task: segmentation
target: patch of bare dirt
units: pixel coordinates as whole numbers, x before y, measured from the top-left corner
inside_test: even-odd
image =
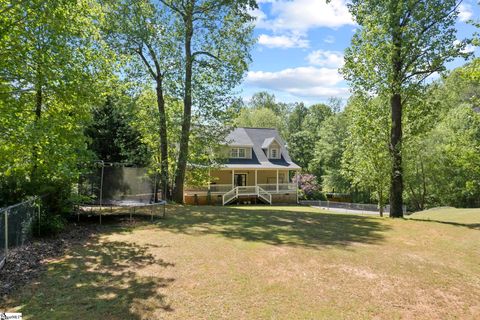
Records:
[[[11,292],[17,288],[21,287],[35,279],[46,267],[46,262],[52,259],[63,255],[66,249],[72,245],[83,243],[97,233],[98,226],[92,225],[68,225],[66,229],[54,238],[35,239],[21,247],[13,248],[9,250],[8,259],[6,263],[0,271],[0,297],[5,300]]]

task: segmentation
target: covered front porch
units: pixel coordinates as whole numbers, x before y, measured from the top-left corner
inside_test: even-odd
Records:
[[[231,199],[246,198],[250,196],[255,196],[267,203],[277,202],[282,203],[297,203],[297,184],[292,181],[292,177],[297,170],[280,169],[225,168],[212,170],[209,173],[211,179],[207,185],[196,187],[188,187],[185,192],[185,202],[198,204],[204,201],[203,197],[209,196],[214,199],[213,203],[218,203],[227,204]]]

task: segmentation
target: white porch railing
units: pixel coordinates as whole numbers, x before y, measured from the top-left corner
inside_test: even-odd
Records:
[[[222,193],[230,191],[232,188],[232,184],[212,184],[211,186],[210,184],[210,192],[218,193]],[[206,186],[190,186],[186,187],[186,191],[193,192],[208,192],[209,188],[209,185],[204,185]]]
[[[224,205],[241,196],[256,196],[265,201],[271,204],[272,200],[271,194],[267,192],[258,186],[240,186],[234,188],[226,193],[222,197],[223,205]]]
[[[255,186],[239,186],[237,187],[238,191],[238,195],[257,195],[257,187]]]
[[[257,193],[258,197],[266,201],[271,204],[272,202],[272,198],[271,194],[267,192],[262,188],[259,186],[257,186]]]
[[[238,188],[233,188],[222,196],[222,204],[224,205],[229,202],[233,200],[238,197]]]
[[[297,184],[293,183],[280,183],[282,184],[278,184],[278,192],[283,192],[292,191],[292,192],[297,190]],[[258,184],[258,186],[268,192],[273,193],[277,192],[277,184]]]

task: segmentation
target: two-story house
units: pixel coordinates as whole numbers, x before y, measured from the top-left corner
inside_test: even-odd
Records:
[[[215,204],[224,205],[232,203],[298,203],[298,188],[296,184],[291,182],[291,178],[295,172],[300,170],[299,166],[292,162],[283,140],[276,129],[264,128],[236,128],[227,137],[226,147],[228,154],[228,160],[219,167],[210,169],[210,183],[206,186],[186,189],[184,196],[184,202],[188,204]]]

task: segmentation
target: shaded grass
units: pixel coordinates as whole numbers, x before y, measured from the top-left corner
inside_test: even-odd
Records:
[[[134,226],[116,228],[113,219],[103,233],[83,244],[72,248],[64,258],[48,263],[49,269],[38,282],[16,293],[7,304],[7,309],[23,312],[26,319],[83,319],[93,317],[112,319],[389,319],[411,318],[422,319],[474,319],[480,316],[480,231],[465,226],[355,215],[334,214],[307,207],[172,207],[168,208],[167,219],[152,225],[142,222]]]
[[[158,292],[158,288],[163,288],[174,282],[173,278],[145,276],[140,277],[136,274],[136,270],[152,265],[162,268],[174,267],[174,264],[155,257],[148,252],[148,247],[129,242],[112,241],[107,243],[95,237],[88,242],[81,246],[76,246],[70,250],[64,258],[48,262],[48,269],[43,279],[27,288],[23,292],[25,300],[15,308],[17,312],[22,312],[26,319],[89,319],[98,314],[107,319],[141,319],[136,310],[131,308],[134,301],[153,301],[142,305],[142,311],[161,309],[167,311],[172,311],[171,307],[164,300],[164,296]],[[131,234],[126,228],[106,228],[104,233],[115,232],[120,232],[124,234]]]
[[[324,212],[320,215],[318,210],[306,207],[286,207],[264,206],[234,207],[200,207],[188,206],[170,208],[168,213],[174,217],[161,223],[161,229],[174,232],[193,235],[216,234],[227,238],[271,244],[312,247],[339,246],[345,247],[355,242],[368,243],[375,243],[383,240],[383,233],[389,229],[388,225],[382,224],[381,220],[368,218],[360,215],[338,214]]]

